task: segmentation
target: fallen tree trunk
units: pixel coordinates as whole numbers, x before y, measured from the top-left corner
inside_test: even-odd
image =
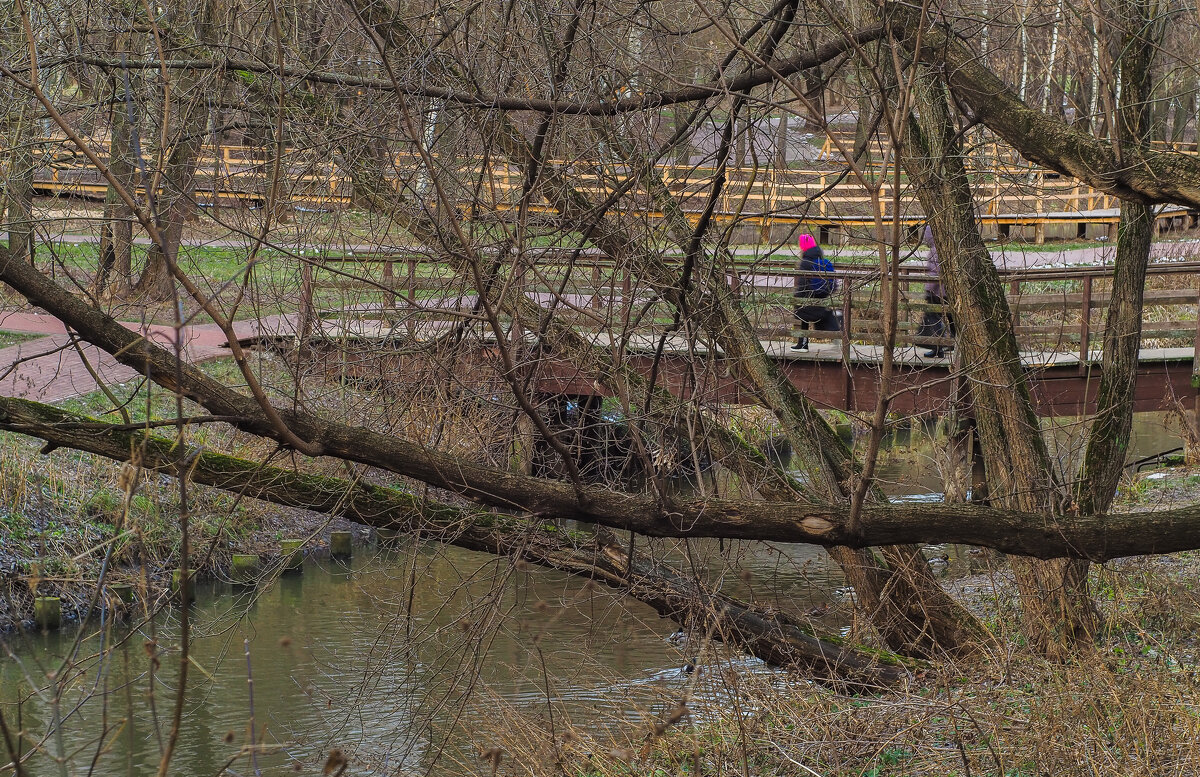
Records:
[[[864,506],[858,527],[848,526],[846,506],[790,502],[669,498],[600,488],[575,489],[572,485],[502,471],[370,429],[333,422],[299,410],[276,408],[291,430],[318,444],[325,454],[391,471],[458,494],[482,504],[534,514],[582,521],[659,537],[711,537],[867,547],[887,544],[953,542],[977,545],[1036,558],[1082,558],[1099,562],[1126,556],[1172,552],[1200,548],[1200,505],[1156,512],[1081,516],[1055,516],[974,505],[917,504]],[[189,364],[176,365],[174,356],[64,290],[35,269],[0,255],[0,279],[17,289],[33,303],[48,310],[83,337],[166,388],[177,391],[239,429],[288,445],[255,400],[213,379]]]
[[[865,690],[893,685],[903,680],[918,663],[882,652],[862,650],[842,643],[838,637],[820,636],[787,615],[738,601],[653,562],[629,559],[628,551],[603,531],[593,534],[565,531],[535,519],[462,508],[416,496],[395,488],[260,465],[255,462],[194,447],[141,431],[104,423],[51,406],[20,399],[0,398],[0,428],[46,440],[45,452],[64,446],[121,461],[136,461],[140,466],[249,497],[342,517],[370,526],[403,531],[410,536],[524,561],[594,580],[627,594],[687,628],[714,635],[773,665],[796,667],[818,680],[849,690]]]
[[[677,319],[704,333],[720,346],[739,379],[751,387],[762,403],[775,414],[818,499],[830,503],[849,496],[862,468],[812,403],[791,384],[775,362],[768,357],[746,313],[727,286],[725,268],[717,255],[702,245],[722,188],[722,173],[708,196],[707,213],[694,228],[651,164],[619,137],[604,138],[636,173],[634,177],[666,216],[671,240],[685,250],[684,273],[663,258],[645,238],[630,233],[627,223],[607,217],[607,208],[615,199],[601,205],[580,186],[575,173],[560,165],[542,163],[536,148],[507,116],[488,113],[484,119],[505,158],[530,175],[531,191],[537,191],[568,225],[616,260],[629,263],[635,274],[675,309]],[[860,607],[892,650],[927,655],[937,651],[966,652],[987,639],[983,625],[940,588],[916,545],[884,548],[879,556],[864,548],[831,547],[830,552],[858,592]],[[751,59],[757,61],[770,60],[790,30],[797,4],[785,1],[760,20],[763,37]],[[396,51],[402,50],[407,32],[406,22],[367,4],[357,3],[363,21]],[[731,149],[733,125],[727,122],[718,153],[718,170],[723,170]],[[737,94],[729,110],[732,123],[749,94],[748,89]],[[461,81],[461,74],[451,71],[450,78]]]

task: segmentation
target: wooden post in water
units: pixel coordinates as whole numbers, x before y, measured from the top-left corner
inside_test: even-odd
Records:
[[[281,568],[284,573],[297,573],[303,571],[303,549],[304,540],[298,539],[285,539],[281,541],[281,555],[282,559]]]
[[[170,589],[173,594],[178,597],[182,597],[183,581],[183,577],[182,570],[177,569],[172,572]],[[194,588],[195,578],[195,572],[193,569],[189,575],[188,596],[186,601],[191,602],[195,601],[195,592]]]
[[[108,591],[113,600],[126,604],[132,603],[134,594],[132,585],[127,584],[113,584],[108,586]]]
[[[332,557],[339,558],[350,558],[352,555],[352,534],[348,531],[335,531],[330,533],[330,551]]]
[[[35,597],[34,604],[34,610],[35,622],[38,627],[45,631],[58,629],[61,624],[61,602],[59,597],[47,597]]]
[[[231,583],[236,586],[253,586],[257,584],[259,567],[259,556],[254,554],[234,554],[231,559],[230,578]]]

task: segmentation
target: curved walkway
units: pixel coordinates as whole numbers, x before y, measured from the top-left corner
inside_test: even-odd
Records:
[[[137,379],[139,372],[117,362],[111,355],[92,345],[72,338],[61,321],[50,315],[34,312],[0,312],[0,330],[35,335],[33,339],[0,350],[0,395],[46,402],[56,402],[98,391],[97,376],[106,384],[118,384]],[[230,355],[226,336],[216,324],[202,324],[183,327],[182,355],[189,362],[194,364]],[[268,335],[278,336],[293,331],[293,317],[271,316],[259,321],[235,322],[234,330],[239,339]],[[174,327],[123,323],[129,330],[138,331],[157,344],[173,350],[176,341]]]
[[[1115,261],[1116,244],[1098,243],[1084,248],[1039,250],[1027,246],[1014,244],[993,247],[990,251],[995,264],[1002,269],[1105,264]],[[430,250],[421,246],[343,243],[337,244],[308,243],[280,240],[264,243],[266,247],[296,254],[332,251],[364,255],[410,251],[415,253],[430,254]],[[1175,260],[1200,257],[1200,239],[1155,242],[1151,248],[1151,260]],[[250,248],[246,238],[184,238],[183,246],[195,248]],[[798,253],[790,243],[781,249],[767,245],[733,247],[733,253],[739,257],[785,256]],[[835,258],[840,255],[875,256],[874,250],[860,246],[830,247],[828,253]],[[52,243],[82,244],[99,243],[99,237],[83,234],[67,234],[54,237]],[[911,250],[910,259],[924,258],[928,252],[923,248]],[[133,241],[139,245],[150,245],[149,238],[139,237]]]

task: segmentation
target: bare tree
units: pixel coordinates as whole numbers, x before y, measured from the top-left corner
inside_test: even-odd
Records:
[[[313,2],[280,7],[264,3],[228,22],[226,5],[209,1],[142,21],[114,8],[111,29],[85,29],[83,47],[15,30],[0,67],[5,89],[56,129],[107,188],[92,289],[121,297],[132,280],[132,241],[139,231],[151,242],[137,312],[173,326],[175,353],[120,324],[111,310],[26,265],[15,242],[0,263],[0,280],[85,339],[177,397],[177,441],[28,402],[5,400],[0,415],[3,428],[159,471],[190,481],[590,577],[773,662],[796,664],[831,683],[896,683],[916,657],[976,651],[993,637],[932,575],[919,543],[958,540],[1012,552],[1029,636],[1042,650],[1060,656],[1094,634],[1087,562],[1200,545],[1197,510],[1110,516],[1128,439],[1154,204],[1200,205],[1200,161],[1153,147],[1156,70],[1167,10],[1139,0],[1098,8],[1097,48],[1063,44],[1096,20],[1073,16],[1062,3],[989,8],[980,23],[950,7],[836,8],[793,0],[734,7],[694,5],[485,3],[464,7]],[[1100,400],[1079,473],[1061,478],[1037,418],[1004,290],[980,230],[964,139],[983,127],[1022,156],[1122,199],[1114,291],[1105,332]],[[871,224],[883,355],[876,406],[855,421],[868,433],[858,454],[843,441],[816,403],[789,381],[733,284],[739,229],[780,248],[771,217],[803,221],[825,198],[750,211],[759,178],[790,173],[784,117],[821,127],[841,158],[820,175],[857,182],[866,193],[848,214]],[[900,212],[915,197],[933,231],[958,328],[958,363],[979,430],[990,505],[890,505],[874,476],[892,408],[906,226]],[[796,616],[733,598],[644,554],[652,536],[819,543],[839,562],[872,629],[853,635],[897,653],[872,654],[804,627]],[[774,462],[740,436],[725,408],[696,398],[719,381],[737,384],[794,452],[790,467]],[[418,375],[433,386],[428,407],[401,409],[328,400],[321,359],[340,363],[337,379],[400,385]],[[306,305],[283,378],[251,363],[240,324],[267,306],[285,319]],[[1104,138],[1061,116],[1056,69],[1096,56],[1101,73],[1087,98],[1112,107]],[[228,339],[246,394],[214,380],[182,359],[186,326],[195,316],[209,317]],[[204,423],[226,423],[270,452],[257,462],[186,447],[187,400]],[[236,269],[211,279],[185,262],[187,224],[199,214],[201,227],[240,242]],[[585,439],[599,414],[591,396],[608,396],[622,420],[621,478],[586,462]],[[327,312],[345,329],[376,333],[362,352],[314,334],[314,272],[335,273],[343,293]],[[482,397],[500,397],[509,427],[467,441],[446,439],[446,416],[470,416]],[[82,99],[66,100],[48,86],[68,67],[88,72],[102,129],[84,126]],[[255,145],[260,155],[227,177],[202,167],[207,140]],[[670,477],[676,461],[713,462],[737,484],[701,482],[699,496],[680,494]],[[339,249],[335,264],[302,252],[304,242],[372,250],[379,274]],[[197,190],[223,190],[254,204],[197,214]],[[540,379],[564,362],[579,388],[547,393]],[[291,264],[285,281],[259,276],[268,248]],[[858,109],[853,139],[835,127],[833,111]],[[598,526],[582,536],[555,533],[546,520]],[[986,26],[986,58],[967,43],[976,24]],[[399,298],[395,267],[412,274],[411,298]],[[353,201],[364,212],[308,215]],[[438,297],[419,297],[421,282],[438,280]],[[365,479],[330,474],[330,460]],[[34,170],[13,153],[9,169]]]

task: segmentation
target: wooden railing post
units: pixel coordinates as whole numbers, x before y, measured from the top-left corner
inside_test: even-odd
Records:
[[[632,286],[630,269],[626,268],[622,274],[622,318],[623,324],[627,329],[632,312],[631,288]]]
[[[590,302],[590,308],[598,310],[601,308],[601,299],[600,290],[601,278],[599,261],[593,263],[591,270],[591,274],[592,294]]]
[[[853,290],[850,282],[852,278],[848,277],[843,280],[844,293],[842,310],[843,316],[843,350],[846,351],[846,345],[851,338],[851,333],[853,321]]]
[[[1193,364],[1191,376],[1191,386],[1197,390],[1197,410],[1200,411],[1200,290],[1198,290],[1197,297],[1197,313],[1196,332],[1194,338]],[[1196,420],[1200,420],[1199,415]]]
[[[395,307],[397,293],[394,275],[393,259],[389,257],[384,261],[383,276],[383,282],[386,289],[385,298],[387,301],[387,307],[391,308]]]
[[[1014,338],[1016,335],[1016,329],[1019,325],[1020,321],[1020,311],[1019,307],[1020,291],[1020,280],[1015,278],[1010,283],[1009,293],[1010,299],[1010,308],[1012,313],[1014,332]]]
[[[840,358],[842,362],[844,406],[849,410],[853,409],[852,405],[854,388],[852,370],[850,360],[853,319],[852,314],[852,306],[853,290],[850,282],[852,278],[848,277],[843,280],[843,289],[844,293],[842,310],[843,314]]]
[[[1088,274],[1082,278],[1082,295],[1080,328],[1079,367],[1081,372],[1086,371],[1088,361],[1090,357],[1090,317],[1092,298],[1092,275]]]
[[[314,303],[314,294],[313,271],[310,262],[301,259],[300,271],[301,275],[301,296],[299,308],[299,319],[296,336],[298,347],[309,339],[312,331],[315,316]]]
[[[1197,293],[1197,329],[1194,337],[1193,362],[1190,384],[1194,392],[1193,405],[1190,419],[1186,419],[1190,424],[1193,435],[1185,435],[1185,462],[1191,462],[1195,461],[1200,451],[1195,450],[1194,445],[1188,446],[1187,442],[1195,442],[1195,432],[1200,429],[1200,291]]]
[[[1200,290],[1197,291],[1197,311],[1196,332],[1194,338],[1194,350],[1191,383],[1192,387],[1200,390]]]

